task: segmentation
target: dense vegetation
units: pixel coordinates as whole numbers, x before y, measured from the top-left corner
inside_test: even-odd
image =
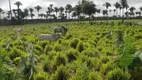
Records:
[[[76,20],[80,21],[89,20],[89,22],[92,18],[94,20],[99,19],[100,20],[112,19],[122,19],[122,21],[123,23],[125,19],[131,19],[135,18],[139,19],[142,18],[142,6],[139,6],[139,9],[137,9],[133,6],[129,6],[128,1],[126,0],[117,0],[119,1],[115,3],[103,2],[105,3],[101,5],[107,8],[102,10],[103,9],[98,8],[98,4],[95,4],[95,2],[88,0],[81,0],[74,6],[70,4],[68,4],[65,6],[58,7],[54,6],[54,4],[47,5],[47,10],[46,10],[43,12],[41,12],[41,9],[43,9],[42,5],[38,5],[34,7],[24,9],[20,9],[21,6],[23,6],[25,5],[21,3],[23,2],[18,1],[13,4],[8,5],[10,6],[13,5],[17,6],[17,9],[10,8],[10,11],[6,11],[1,8],[0,9],[0,25],[4,25],[11,24],[15,25],[18,24],[34,23],[45,22],[55,22],[72,21]],[[6,14],[8,16],[3,16]],[[110,7],[114,7],[113,9]],[[10,0],[9,1],[10,3]]]
[[[45,41],[41,41],[38,39],[38,35],[44,33],[53,33],[53,28],[58,25],[63,25],[62,23],[42,24],[29,25],[17,26],[14,28],[10,26],[6,27],[1,27],[0,30],[0,80],[57,80],[142,80],[142,65],[140,55],[141,57],[142,43],[142,29],[140,25],[135,25],[131,22],[125,22],[122,26],[120,21],[112,22],[103,22],[100,21],[96,22],[92,22],[91,24],[85,23],[80,23],[79,25],[76,23],[67,23],[68,32],[63,38],[58,40],[54,42]],[[23,32],[17,33],[12,29],[17,29],[23,27]],[[137,51],[137,56],[136,54]]]

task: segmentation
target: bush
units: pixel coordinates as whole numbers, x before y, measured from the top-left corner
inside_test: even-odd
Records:
[[[14,58],[19,57],[26,55],[27,54],[22,51],[16,48],[13,48],[10,53],[9,56],[11,60],[14,60]]]
[[[110,63],[103,64],[100,70],[100,72],[101,72],[105,75],[110,71],[116,68],[115,63],[109,62]]]
[[[83,52],[81,52],[89,57],[98,57],[99,59],[100,55],[95,49],[89,48],[85,50]]]
[[[48,80],[48,76],[47,73],[43,72],[38,72],[38,73],[34,75],[34,80]]]
[[[54,47],[54,50],[57,52],[61,52],[62,50],[62,46],[58,44],[57,43]]]
[[[71,61],[76,60],[79,52],[73,49],[69,49],[71,50],[68,50],[67,54],[66,54],[68,58],[68,62],[73,62]]]
[[[83,43],[84,42],[79,42],[77,46],[77,50],[80,52],[81,52],[85,49]]]
[[[38,53],[35,53],[39,55],[43,53],[43,48],[40,46],[39,45],[35,45],[34,47],[35,49],[34,50]]]
[[[103,80],[101,74],[98,72],[90,72],[89,75],[89,79],[87,80]]]
[[[45,46],[50,43],[48,42],[50,41],[41,41],[37,43],[39,44],[37,45],[40,45],[44,51]]]
[[[113,70],[109,72],[108,72],[107,76],[108,80],[129,80],[130,78],[130,74],[128,72],[124,72],[124,71],[118,68]]]
[[[47,44],[44,50],[44,53],[47,55],[51,50],[52,52],[52,47],[48,45]]]
[[[110,61],[109,57],[107,56],[101,56],[101,59],[102,63],[106,63]]]
[[[73,75],[73,80],[88,80],[89,72],[89,70],[87,66],[85,65],[87,64],[81,64],[79,68],[77,68],[77,70],[74,76]]]
[[[51,80],[68,80],[69,74],[69,73],[62,64],[53,75],[52,73],[52,75],[50,79]]]
[[[13,61],[15,65],[19,65],[21,57],[20,59],[20,57],[16,57],[16,59],[15,57]]]
[[[79,41],[78,39],[74,39],[70,42],[70,46],[75,49],[76,49],[77,45]]]
[[[51,61],[47,58],[43,64],[43,70],[46,72],[50,72],[50,71],[51,66],[50,68],[51,63],[50,65]]]
[[[63,55],[60,54],[62,53],[57,53],[59,54],[52,59],[54,59],[51,63],[51,68],[52,72],[56,71],[57,67],[61,65],[65,65],[64,66],[67,64],[67,60],[65,56]]]

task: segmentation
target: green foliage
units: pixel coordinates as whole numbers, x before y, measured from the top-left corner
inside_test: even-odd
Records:
[[[71,50],[68,50],[66,56],[67,54],[68,62],[73,62],[71,61],[76,60],[79,53],[79,52],[73,49],[69,49]]]
[[[121,56],[119,60],[121,61],[119,62],[121,66],[126,67],[130,66],[135,58],[133,56],[136,51],[136,50],[132,43],[133,43],[133,38],[127,37],[124,38],[123,46],[119,49],[119,54],[120,52]]]
[[[90,71],[88,67],[87,67],[85,63],[83,65],[82,63],[78,69],[77,67],[77,70],[74,76],[73,75],[73,80],[88,80],[89,72]]]
[[[52,52],[52,47],[50,45],[46,45],[45,50],[44,48],[44,53],[47,55],[51,50]]]
[[[77,46],[79,41],[78,39],[74,39],[70,42],[70,46],[75,49],[76,49]]]
[[[80,52],[82,52],[85,48],[83,42],[79,42],[77,46],[77,50]]]
[[[87,80],[103,80],[103,79],[100,73],[98,72],[90,72],[89,75],[89,79]]]
[[[69,72],[65,69],[66,68],[62,65],[58,67],[57,71],[53,74],[52,75],[50,79],[51,80],[68,80],[69,74]]]
[[[113,70],[109,72],[108,72],[107,76],[108,80],[129,80],[130,79],[130,75],[126,70],[125,72],[122,70],[118,68],[117,68]]]
[[[48,80],[48,74],[44,72],[39,72],[34,75],[34,80]]]

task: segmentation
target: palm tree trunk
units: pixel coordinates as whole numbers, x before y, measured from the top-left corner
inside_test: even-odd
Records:
[[[11,8],[11,4],[10,0],[9,1],[9,5],[11,16],[11,25],[12,23],[12,15]],[[13,25],[13,27],[14,27],[14,26]]]

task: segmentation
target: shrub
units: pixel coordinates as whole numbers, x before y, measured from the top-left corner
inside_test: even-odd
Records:
[[[35,48],[34,51],[35,49],[38,55],[39,55],[43,53],[43,48],[40,46],[39,45],[35,45],[34,48]]]
[[[48,76],[47,73],[43,72],[38,72],[38,73],[34,75],[34,80],[48,80]]]
[[[44,50],[44,53],[47,55],[51,50],[52,52],[52,47],[48,45],[47,44]]]
[[[50,65],[51,61],[47,58],[43,64],[43,70],[46,72],[50,72],[50,67],[51,63]]]
[[[97,51],[97,50],[90,48],[88,48],[82,52],[84,54],[88,56],[89,57],[98,57],[98,59],[100,55]]]
[[[16,48],[13,48],[10,53],[9,56],[11,60],[12,60],[17,57],[20,57],[25,55],[27,54],[22,51]]]
[[[77,70],[74,76],[73,75],[73,80],[88,80],[89,72],[89,70],[85,63],[83,65],[82,63],[78,69],[77,67]]]
[[[51,63],[51,68],[52,72],[56,71],[57,67],[61,65],[65,65],[64,66],[67,64],[67,60],[65,56],[63,55],[60,54],[62,53],[58,53],[58,55],[54,57],[54,59]]]
[[[16,59],[15,57],[13,61],[15,65],[19,65],[21,57],[20,59],[20,57],[16,57]]]
[[[89,75],[89,79],[87,80],[103,80],[101,74],[98,72],[90,72]]]
[[[83,43],[84,42],[79,42],[77,46],[77,50],[80,52],[81,52],[85,49]]]
[[[125,72],[122,70],[118,68],[117,68],[113,70],[109,72],[108,72],[107,76],[108,80],[129,80],[130,78],[130,74],[129,73],[125,71]]]
[[[52,75],[50,79],[51,80],[68,80],[69,74],[69,73],[62,64],[53,75],[52,73]]]
[[[70,42],[70,46],[75,49],[76,49],[77,45],[79,41],[78,39],[74,39]]]
[[[57,43],[54,47],[54,50],[57,52],[61,52],[62,50],[62,46],[58,44]]]
[[[110,61],[109,57],[107,56],[101,56],[101,59],[102,63],[106,63]]]
[[[102,64],[100,71],[101,72],[105,75],[110,71],[116,68],[115,63],[109,62],[110,63]]]
[[[68,62],[73,62],[71,61],[76,60],[77,57],[79,52],[73,49],[72,49],[68,50],[68,51],[66,55],[68,58]]]
[[[48,42],[50,41],[40,41],[39,40],[38,45],[40,45],[43,49],[44,51],[45,46],[50,43]]]

